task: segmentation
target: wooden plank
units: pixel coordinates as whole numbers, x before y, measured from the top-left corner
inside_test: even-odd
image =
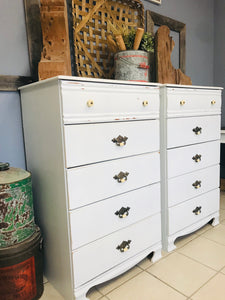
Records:
[[[151,11],[150,13],[151,17],[153,20],[155,25],[160,25],[158,26],[164,25],[168,26],[170,29],[171,30],[178,32],[180,32],[183,28],[186,25],[183,23],[173,19],[166,16],[163,16],[157,13]]]
[[[0,91],[17,91],[18,89],[18,87],[28,84],[32,82],[32,78],[30,77],[20,76],[16,76],[0,75]]]
[[[41,59],[38,68],[39,80],[45,79],[50,77],[58,75],[72,75],[71,69],[70,52],[70,48],[69,33],[68,24],[67,5],[66,0],[41,0],[40,14],[43,39],[43,49],[41,53]]]
[[[150,53],[149,56],[150,74],[150,82],[156,82],[156,75],[155,68],[156,70],[155,57],[155,53]],[[151,16],[150,11],[146,11],[146,32],[148,32],[152,34],[153,37],[154,35],[154,22]]]
[[[37,81],[38,79],[38,64],[40,60],[41,56],[42,46],[42,35],[40,17],[40,13],[39,0],[24,0],[25,17],[28,42],[29,59],[30,61],[31,76],[33,81]]]
[[[180,32],[179,37],[179,65],[182,72],[185,73],[186,69],[186,62],[185,64],[186,58],[186,25],[184,25],[184,26]]]
[[[153,20],[151,16],[151,14],[149,10],[147,10],[146,13],[146,32],[148,32],[152,34],[153,36],[154,34],[154,25],[155,25]]]

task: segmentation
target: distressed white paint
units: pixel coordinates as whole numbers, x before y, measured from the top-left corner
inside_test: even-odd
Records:
[[[159,89],[157,84],[134,83],[71,77],[56,77],[21,88],[23,119],[27,164],[33,176],[34,196],[38,222],[43,232],[45,252],[46,277],[65,299],[85,300],[87,292],[91,287],[119,275],[134,266],[150,253],[154,251],[153,262],[161,258],[161,216],[159,183],[160,179],[159,142]],[[115,213],[122,205],[130,207],[129,216],[120,220]],[[128,139],[125,146],[120,147],[115,145],[111,140],[119,135],[126,135]],[[125,240],[131,240],[130,249],[123,253],[115,248]],[[118,183],[113,177],[121,171],[129,173],[126,181]],[[86,101],[91,99],[94,92],[94,106],[88,107]],[[149,106],[144,107],[142,102],[149,101]]]

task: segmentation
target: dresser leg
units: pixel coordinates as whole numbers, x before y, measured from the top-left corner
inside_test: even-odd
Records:
[[[154,250],[153,257],[152,256],[151,260],[153,263],[159,260],[162,256],[161,252],[161,248],[159,249],[155,251]]]
[[[167,251],[170,252],[176,249],[176,247],[174,243],[175,239],[174,241],[174,237],[173,239],[169,238],[168,240]]]
[[[219,216],[215,217],[214,218],[212,224],[212,226],[215,226],[219,224]]]

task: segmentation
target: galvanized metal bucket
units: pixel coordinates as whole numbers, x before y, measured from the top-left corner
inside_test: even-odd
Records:
[[[31,174],[23,169],[15,168],[9,168],[9,163],[0,163],[0,248],[8,247],[16,244],[22,242],[34,234],[36,227],[34,221],[33,200],[32,189]]]
[[[117,52],[114,56],[115,78],[115,79],[120,80],[136,81],[145,82],[149,82],[149,56],[147,52],[146,51],[138,50],[125,50],[127,51],[123,51]]]

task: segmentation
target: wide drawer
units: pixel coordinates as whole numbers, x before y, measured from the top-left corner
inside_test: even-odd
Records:
[[[221,120],[220,115],[215,116],[193,117],[184,118],[180,118],[168,119],[167,136],[168,134],[167,143],[167,148],[171,148],[181,146],[199,143],[214,140],[220,139],[220,131],[221,123],[220,125]]]
[[[210,167],[193,172],[184,175],[169,179],[168,182],[168,206],[170,207],[182,202],[200,195],[209,191],[215,189],[219,187],[220,169],[219,164],[214,166]]]
[[[69,209],[73,209],[110,197],[160,181],[160,156],[159,152],[154,152],[152,153],[146,154],[120,159],[109,161],[102,163],[95,164],[69,169],[67,171],[68,189]],[[121,179],[117,178],[118,175]]]
[[[134,119],[132,118],[139,119],[159,118],[159,88],[153,86],[125,84],[115,84],[83,82],[73,82],[68,81],[61,83],[61,89],[63,113],[63,119],[65,124],[89,122],[97,122],[112,121]]]
[[[155,151],[159,150],[159,120],[152,120],[150,121],[133,121],[129,122],[107,123],[88,124],[76,125],[68,125],[64,126],[65,136],[66,160],[66,167],[71,167],[123,157]],[[123,137],[123,140],[119,137]]]
[[[120,229],[160,212],[160,184],[159,183],[143,188],[101,201],[70,212],[70,218],[72,242],[72,248],[73,250],[83,245],[91,242]]]
[[[219,188],[209,192],[180,204],[173,207],[169,208],[169,235],[173,234],[193,224],[218,211],[219,209]]]
[[[168,178],[171,178],[183,174],[199,170],[210,166],[219,164],[220,160],[220,141],[212,141],[214,142],[203,143],[195,145],[167,150],[168,164],[167,169],[168,167]]]
[[[221,90],[200,89],[168,88],[167,91],[167,113],[168,117],[185,116],[203,115],[210,114],[208,115],[216,114],[220,114],[221,108]]]
[[[161,241],[161,223],[160,214],[158,214],[153,216],[114,233],[78,249],[73,252],[73,262],[75,287],[78,287],[86,282],[128,259],[146,249]],[[121,244],[125,242],[124,244],[130,241],[129,248],[126,252],[126,246]],[[116,248],[119,246],[125,247],[123,252]]]

